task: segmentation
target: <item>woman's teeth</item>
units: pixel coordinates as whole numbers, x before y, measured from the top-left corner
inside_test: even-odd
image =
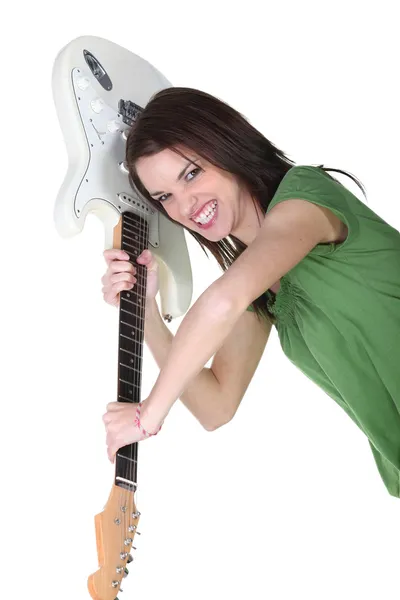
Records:
[[[214,215],[216,209],[217,201],[214,200],[214,201],[206,205],[206,206],[198,216],[194,217],[193,218],[194,221],[203,225],[207,223],[211,220]]]

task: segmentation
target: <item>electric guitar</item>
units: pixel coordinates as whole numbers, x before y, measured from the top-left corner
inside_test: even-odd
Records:
[[[105,230],[105,248],[121,248],[126,251],[137,270],[137,281],[133,290],[120,291],[118,346],[118,371],[117,400],[123,402],[140,402],[147,272],[146,267],[135,262],[144,249],[150,248],[159,263],[161,312],[166,322],[184,314],[190,306],[192,294],[192,272],[183,229],[152,208],[130,185],[124,160],[127,134],[153,94],[172,85],[160,72],[147,61],[115,43],[98,37],[82,36],[70,42],[58,54],[54,62],[52,76],[53,96],[68,155],[68,169],[57,196],[54,209],[54,223],[61,237],[70,237],[82,231],[88,213],[93,213],[103,222]],[[114,600],[128,571],[125,565],[132,560],[131,551],[140,515],[135,504],[135,492],[137,488],[138,442],[119,449],[116,455],[114,482],[104,511],[95,516],[95,523],[99,569],[88,578],[89,593],[94,600]]]

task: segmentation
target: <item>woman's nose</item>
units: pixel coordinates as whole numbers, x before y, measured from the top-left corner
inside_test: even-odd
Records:
[[[189,217],[194,213],[196,209],[197,203],[196,199],[192,198],[185,198],[187,199],[182,199],[180,203],[180,211],[182,215],[182,216]]]

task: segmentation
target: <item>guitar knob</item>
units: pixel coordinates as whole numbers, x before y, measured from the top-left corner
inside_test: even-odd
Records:
[[[87,77],[80,77],[77,81],[77,86],[83,91],[87,89],[88,86],[89,88],[90,83],[90,79]]]
[[[92,110],[96,113],[100,113],[103,109],[105,105],[104,101],[100,98],[98,98],[96,99],[91,101],[90,103]]]
[[[119,131],[121,126],[120,122],[116,120],[111,120],[113,121],[109,121],[107,125],[108,130],[112,133],[115,133]]]
[[[123,161],[119,163],[119,167],[121,171],[127,174],[129,173],[129,170],[125,162],[126,161]]]

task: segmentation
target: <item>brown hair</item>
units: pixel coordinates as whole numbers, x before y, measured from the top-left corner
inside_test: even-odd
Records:
[[[265,214],[271,200],[284,176],[295,164],[284,153],[265,137],[241,114],[223,101],[205,92],[196,89],[180,87],[170,87],[160,91],[153,96],[138,117],[128,135],[126,149],[126,163],[129,173],[130,184],[156,209],[160,211],[173,222],[160,202],[151,197],[137,175],[135,164],[139,158],[153,155],[168,148],[184,156],[176,147],[183,146],[193,151],[215,166],[236,176],[238,183],[246,188]],[[188,232],[196,239],[206,254],[207,248],[216,259],[223,270],[227,269],[248,246],[232,235],[215,242],[209,241],[200,234],[185,227]],[[267,297],[263,294],[252,302],[255,313],[275,323],[275,316],[267,309]],[[346,172],[338,170],[337,171],[349,176],[364,190],[356,179]],[[337,170],[325,168],[321,165],[322,170]]]

